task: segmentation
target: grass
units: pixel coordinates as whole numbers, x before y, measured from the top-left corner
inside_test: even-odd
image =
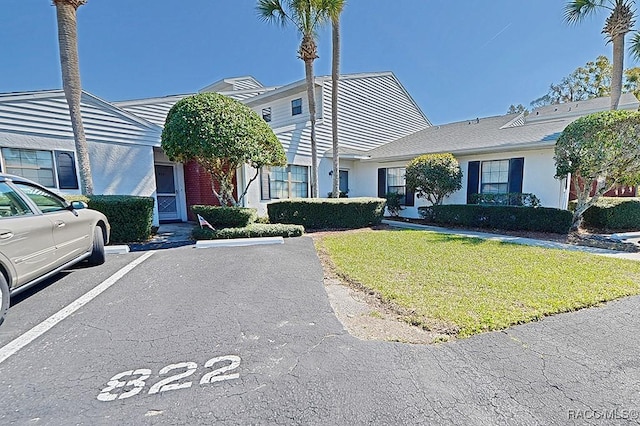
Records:
[[[340,275],[352,282],[377,293],[382,300],[404,313],[406,321],[427,329],[463,337],[491,330],[503,329],[512,325],[536,320],[552,314],[571,311],[626,296],[640,294],[640,262],[603,257],[584,253],[540,248],[420,231],[403,230],[399,231],[374,231],[328,234],[317,240],[318,248],[326,252]]]

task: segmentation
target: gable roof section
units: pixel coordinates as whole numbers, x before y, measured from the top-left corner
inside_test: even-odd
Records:
[[[541,119],[539,113],[537,119],[530,119],[532,115],[515,114],[477,119],[431,127],[368,151],[368,161],[386,161],[410,159],[423,154],[450,152],[455,155],[473,154],[487,152],[501,152],[519,149],[535,149],[554,146],[559,136],[566,126],[581,116],[609,109],[609,97],[580,101],[582,114],[570,114],[568,104],[553,105],[545,108],[546,119]],[[620,109],[635,110],[640,103],[634,98],[626,97],[625,102],[620,104]]]
[[[114,102],[117,107],[143,118],[159,126],[163,127],[168,113],[175,103],[188,96],[196,95],[195,94],[172,95],[168,96],[133,100],[129,100]],[[242,102],[267,91],[275,90],[272,88],[268,88],[262,87],[260,88],[224,91],[217,92],[213,90],[202,90],[198,93],[215,92],[227,96]],[[228,87],[222,85],[219,87]]]
[[[238,90],[242,90],[262,88],[265,87],[257,80],[251,76],[241,76],[243,77],[227,78],[221,79],[199,90],[200,93],[205,92],[222,92]]]
[[[306,80],[302,79],[284,86],[274,87],[269,91],[256,96],[250,100],[244,101],[249,107],[255,107],[264,103],[271,102],[277,99],[284,98],[298,93],[306,89]],[[350,80],[363,80],[373,78],[386,77],[394,81],[398,88],[419,114],[421,116],[420,121],[425,120],[428,126],[432,124],[427,117],[397,78],[393,72],[377,72],[375,73],[364,73],[344,74],[340,76],[340,83],[346,82]],[[314,82],[316,86],[325,88],[327,83],[331,83],[332,79],[331,76],[316,76]]]
[[[46,91],[0,94],[0,132],[26,134],[48,137],[69,139],[74,137],[70,121],[68,107],[63,90]],[[83,91],[81,99],[81,111],[87,140],[97,142],[135,144],[154,146],[159,145],[161,129],[160,127],[142,118],[121,109],[114,105],[95,96]]]
[[[393,73],[382,73],[360,74],[347,75],[339,80],[339,120],[338,125],[340,145],[353,149],[368,150],[429,127],[431,123],[397,79]],[[330,123],[332,110],[331,100],[332,86],[331,78],[323,76],[323,118]],[[319,133],[325,129],[318,129]]]
[[[140,117],[157,125],[163,127],[168,113],[175,103],[187,96],[191,96],[191,94],[185,94],[183,95],[177,95],[144,99],[125,101],[114,102],[114,105],[130,113]]]

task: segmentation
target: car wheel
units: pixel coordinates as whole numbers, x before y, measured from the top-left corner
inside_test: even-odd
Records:
[[[102,230],[100,226],[96,226],[94,229],[93,242],[92,250],[91,254],[88,259],[89,265],[99,265],[105,263],[105,254],[104,239]]]
[[[9,289],[7,282],[3,274],[0,272],[0,325],[4,320],[5,315],[9,307],[10,298]]]

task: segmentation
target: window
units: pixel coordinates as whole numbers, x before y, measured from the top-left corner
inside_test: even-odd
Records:
[[[66,209],[66,203],[59,197],[49,192],[28,184],[14,182],[15,186],[17,187],[28,196],[39,209],[44,213],[54,212]]]
[[[524,157],[487,161],[471,161],[468,163],[467,178],[467,203],[470,204],[476,203],[478,193],[502,194],[513,193],[522,193],[523,187],[524,165]]]
[[[291,101],[292,112],[292,116],[302,114],[302,98],[298,98]]]
[[[261,198],[264,200],[275,199],[298,198],[308,198],[308,192],[309,174],[308,167],[304,166],[290,165],[286,167],[263,167],[261,170]]]
[[[409,206],[414,206],[415,201],[414,193],[406,190],[405,180],[406,170],[404,167],[398,167],[394,168],[378,168],[378,196],[383,199],[387,193],[397,193],[405,196],[400,205]]]
[[[265,122],[271,122],[271,107],[267,107],[262,109],[262,118],[263,118]]]
[[[387,171],[387,180],[386,178],[387,186],[386,193],[397,193],[405,196],[406,191],[405,184],[405,168],[388,168]]]
[[[55,151],[35,150],[11,148],[1,148],[2,155],[6,172],[10,174],[14,174],[34,181],[46,187],[64,189],[79,189],[75,160],[75,154],[70,151]]]
[[[56,187],[54,174],[53,157],[51,151],[29,150],[24,149],[2,148],[2,154],[4,159],[5,167],[7,173],[17,175],[34,181],[46,187]]]
[[[31,210],[17,193],[5,183],[3,181],[0,185],[0,218],[5,217],[12,217],[33,214]]]
[[[62,189],[79,189],[76,171],[74,154],[73,152],[59,151],[55,151],[59,188]]]
[[[480,193],[496,193],[500,194],[504,193],[508,193],[509,183],[509,160],[500,160],[496,161],[482,161],[481,182]]]

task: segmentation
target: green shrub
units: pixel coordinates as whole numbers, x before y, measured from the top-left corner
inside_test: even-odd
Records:
[[[640,229],[640,198],[612,197],[598,199],[595,205],[586,210],[583,216],[584,221],[582,225],[588,228],[592,228],[612,230],[636,230]]]
[[[507,205],[514,206],[537,207],[541,205],[540,201],[537,196],[531,193],[508,193],[504,194],[490,193],[479,193],[471,195],[471,202],[475,204],[490,205]]]
[[[194,205],[190,207],[194,214],[202,216],[206,220],[215,228],[241,228],[255,222],[257,218],[257,209],[253,208],[233,207],[225,207],[205,205]]]
[[[304,227],[298,225],[276,224],[265,224],[253,223],[246,227],[236,228],[226,228],[213,231],[207,228],[202,228],[196,227],[192,232],[192,237],[197,240],[225,239],[242,238],[271,237],[279,236],[286,237],[296,237],[301,236],[304,232]]]
[[[379,224],[383,217],[386,200],[378,198],[332,198],[328,199],[304,199],[284,200],[271,203],[266,206],[271,223],[282,223],[303,225],[307,229],[343,228],[354,229]]]
[[[473,205],[444,205],[424,207],[419,207],[418,210],[422,217],[435,224],[450,225],[510,230],[520,230],[544,232],[567,233],[572,223],[572,213],[566,210],[539,207],[535,208],[531,207],[500,206]]]
[[[125,195],[98,195],[89,197],[87,204],[89,208],[102,212],[107,218],[111,227],[111,243],[137,242],[144,241],[150,239],[153,216],[154,199],[151,197],[131,196]]]
[[[386,203],[386,207],[390,215],[394,217],[398,216],[401,210],[403,210],[402,203],[404,200],[405,196],[396,192],[391,192],[386,194],[385,195]]]
[[[84,195],[72,194],[61,194],[61,195],[64,199],[70,203],[74,201],[82,201],[88,204],[89,199],[88,197]]]

